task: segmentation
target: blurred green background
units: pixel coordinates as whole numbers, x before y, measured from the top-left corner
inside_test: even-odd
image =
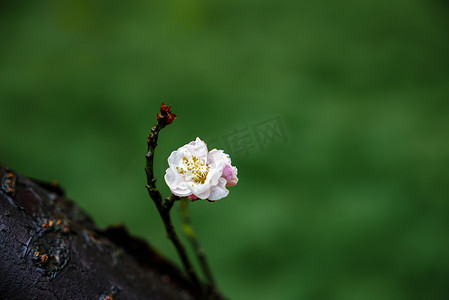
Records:
[[[221,290],[231,299],[395,299],[449,299],[449,205],[448,201],[449,157],[449,4],[435,0],[362,1],[348,0],[339,2],[243,0],[217,1],[190,0],[148,1],[5,1],[0,4],[0,162],[27,176],[61,182],[70,198],[79,204],[102,226],[124,222],[133,234],[145,238],[166,256],[179,262],[145,189],[145,140],[162,100],[171,105],[179,118],[161,134],[155,162],[159,188],[168,194],[163,178],[169,153],[198,136],[232,154],[233,163],[239,168],[240,183],[232,189],[229,197],[217,203],[197,202],[190,206],[194,224],[210,260]],[[260,150],[251,127],[278,116],[289,141],[273,137]],[[248,128],[246,140],[254,142],[247,152],[234,152],[223,141],[228,134]]]

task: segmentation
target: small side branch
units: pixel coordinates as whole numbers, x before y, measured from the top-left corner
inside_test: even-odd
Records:
[[[180,203],[183,226],[184,231],[189,241],[194,249],[196,255],[200,263],[203,272],[206,277],[211,288],[213,292],[217,292],[215,280],[214,279],[211,270],[207,261],[205,253],[198,240],[197,236],[194,231],[192,226],[188,210],[188,206],[189,200],[186,198],[182,198]]]

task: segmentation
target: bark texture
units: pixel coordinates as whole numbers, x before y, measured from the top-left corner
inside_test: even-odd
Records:
[[[159,255],[143,241],[130,236],[124,227],[111,227],[105,230],[99,230],[88,216],[73,203],[65,197],[64,192],[58,185],[23,177],[0,166],[0,288],[0,299],[180,299],[201,299],[186,279],[175,266]]]

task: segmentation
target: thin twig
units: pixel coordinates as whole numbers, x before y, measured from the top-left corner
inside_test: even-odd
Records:
[[[217,292],[216,288],[216,284],[212,274],[211,270],[207,261],[205,253],[199,242],[198,238],[193,229],[190,218],[188,210],[188,204],[189,200],[186,198],[182,198],[180,203],[183,226],[184,231],[188,239],[195,251],[197,257],[200,263],[202,270],[206,277],[213,292]]]
[[[157,145],[159,131],[168,124],[160,124],[158,119],[158,124],[151,129],[151,133],[148,137],[148,151],[146,155],[146,165],[145,169],[147,177],[147,188],[150,196],[153,200],[163,221],[166,230],[167,236],[173,243],[180,257],[185,270],[191,282],[196,288],[200,289],[201,285],[192,265],[189,260],[185,249],[178,237],[173,226],[170,215],[170,210],[177,196],[170,196],[164,201],[162,200],[162,196],[156,185],[156,179],[154,176],[153,166],[154,152]]]

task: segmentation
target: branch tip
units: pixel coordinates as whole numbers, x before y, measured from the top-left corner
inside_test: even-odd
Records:
[[[160,113],[157,114],[157,121],[159,126],[160,124],[161,128],[162,128],[172,123],[175,118],[176,120],[177,116],[177,115],[172,112],[171,109],[171,105],[168,106],[163,102],[160,109]]]

